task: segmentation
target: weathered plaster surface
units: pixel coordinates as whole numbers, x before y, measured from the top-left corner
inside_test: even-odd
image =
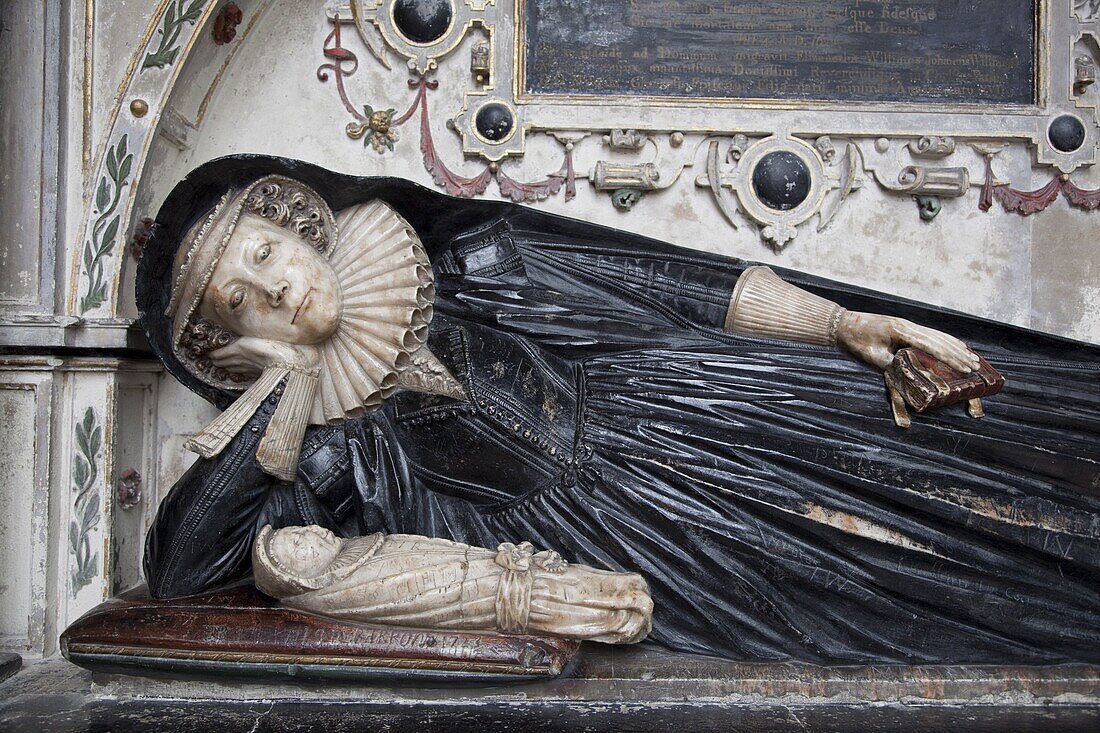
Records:
[[[920,222],[912,197],[885,192],[868,179],[824,233],[806,225],[783,253],[775,254],[761,242],[755,227],[732,228],[706,192],[689,184],[704,169],[705,145],[698,148],[677,186],[648,194],[629,213],[616,210],[607,196],[580,180],[576,199],[567,203],[561,194],[535,205],[539,208],[665,239],[679,245],[790,267],[1003,321],[1100,342],[1100,326],[1085,313],[1072,307],[1054,308],[1031,288],[1047,285],[1040,271],[1032,275],[1032,221],[1058,219],[1062,214],[1050,212],[1028,219],[995,208],[987,214],[977,210],[977,185],[962,199],[945,201],[942,213],[933,223]],[[422,163],[415,119],[401,128],[395,152],[383,155],[344,134],[348,118],[332,82],[321,83],[314,72],[324,60],[320,50],[331,27],[316,7],[275,1],[261,17],[211,93],[211,61],[201,56],[190,59],[180,80],[195,79],[196,84],[180,83],[170,105],[194,120],[199,99],[209,96],[201,126],[188,131],[188,147],[181,150],[160,136],[154,141],[155,177],[142,181],[137,216],[152,215],[171,187],[191,169],[212,158],[240,152],[261,152],[303,159],[338,171],[361,175],[399,175],[433,187]],[[457,173],[476,174],[483,164],[463,161],[459,139],[444,123],[463,105],[470,37],[439,70],[440,88],[429,95],[436,147]],[[400,64],[388,72],[363,52],[358,73],[346,80],[350,99],[402,112],[413,99]],[[522,163],[504,162],[505,171],[522,181],[541,178],[561,164],[561,148],[546,135],[528,134],[528,151]],[[1030,153],[1023,148],[1006,150],[997,160],[997,174],[1025,186],[1031,181]],[[1078,303],[1097,287],[1087,265],[1068,263],[1060,290]],[[578,161],[608,156],[598,134],[577,144]],[[1100,226],[1100,220],[1082,214],[1079,235]],[[595,108],[590,124],[615,126]],[[967,149],[965,161],[980,170],[980,157]],[[1050,179],[1045,171],[1034,176],[1038,186]],[[638,154],[639,162],[652,158],[651,147]],[[345,46],[357,42],[349,26]],[[498,196],[492,183],[486,195]]]
[[[1046,217],[1036,217],[1033,222],[1031,256],[1031,326],[1040,330],[1058,332],[1070,337],[1088,341],[1097,341],[1100,333],[1100,221],[1095,213],[1091,215],[1058,202]]]

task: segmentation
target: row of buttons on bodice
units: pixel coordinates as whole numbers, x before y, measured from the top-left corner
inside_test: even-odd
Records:
[[[476,325],[444,329],[432,342],[440,358],[464,387],[468,397],[461,401],[427,395],[399,395],[397,417],[405,427],[426,427],[431,432],[440,431],[450,418],[468,417],[450,425],[452,431],[488,431],[484,437],[486,447],[509,445],[500,455],[503,473],[509,473],[508,461],[517,460],[525,464],[523,473],[529,481],[534,478],[533,470],[543,477],[537,482],[544,486],[548,480],[570,485],[576,482],[577,468],[592,456],[591,448],[577,442],[576,400],[572,374],[568,379],[560,373],[568,368],[547,362],[534,347],[520,338],[498,332],[482,333]],[[437,471],[445,472],[441,456]],[[455,438],[456,432],[449,432],[447,438]]]

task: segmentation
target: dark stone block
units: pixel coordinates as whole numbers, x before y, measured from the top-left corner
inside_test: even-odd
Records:
[[[876,102],[1031,104],[1036,100],[1036,3],[1032,0],[929,0],[908,4],[806,0],[756,0],[749,2],[702,0],[690,3],[619,0],[580,2],[573,0],[527,0],[523,6],[526,34],[522,41],[526,91],[537,94],[623,95],[633,97],[683,98],[852,100]]]
[[[31,663],[23,672],[0,686],[0,729],[7,733],[168,731],[172,733],[319,730],[329,733],[357,733],[380,730],[451,733],[455,731],[508,732],[716,731],[868,733],[942,731],[974,733],[1091,732],[1100,726],[1100,674],[1095,667],[1076,665],[1046,667],[889,665],[833,667],[781,663],[749,664],[664,652],[649,647],[615,648],[585,645],[573,676],[535,682],[521,687],[315,683],[287,680],[274,684],[251,681],[176,681],[91,673],[57,659]]]
[[[478,110],[475,120],[475,125],[481,136],[488,140],[495,142],[505,139],[511,132],[514,125],[513,113],[504,105],[499,103],[489,103]]]
[[[10,653],[0,653],[0,682],[15,674],[20,668],[22,664],[22,659],[18,654]]]

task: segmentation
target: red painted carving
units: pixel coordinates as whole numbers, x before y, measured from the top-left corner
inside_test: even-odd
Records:
[[[565,201],[571,201],[576,195],[575,171],[573,161],[572,148],[567,146],[565,157],[566,180]]]
[[[1062,181],[1056,177],[1045,186],[1034,191],[1025,192],[1014,189],[1006,185],[993,186],[993,195],[1008,212],[1016,212],[1023,216],[1027,216],[1043,211],[1055,201],[1062,189]]]
[[[530,183],[524,183],[516,181],[506,174],[502,169],[498,169],[495,174],[501,194],[518,203],[541,200],[558,193],[565,183],[565,201],[571,200],[576,194],[575,174],[573,163],[571,147],[567,147],[562,167],[557,173],[552,174],[542,181]]]
[[[396,118],[391,123],[392,126],[400,126],[409,120],[413,115],[422,101],[422,98],[425,92],[424,85],[429,83],[420,84],[422,80],[410,80],[409,83],[410,88],[414,88],[418,90],[412,102],[409,107],[403,114]],[[437,87],[439,82],[433,82]]]
[[[551,176],[540,182],[528,183],[517,182],[506,174],[502,169],[498,169],[495,173],[500,193],[517,203],[530,202],[544,199],[551,195],[556,194],[561,188],[566,179],[559,176]]]
[[[1075,206],[1090,211],[1100,208],[1100,189],[1081,189],[1068,180],[1063,183],[1063,192],[1068,201]]]
[[[123,509],[130,509],[140,503],[142,496],[142,477],[136,469],[131,467],[123,470],[119,476],[117,484],[117,493],[118,505]]]
[[[222,45],[231,42],[236,36],[236,27],[243,21],[243,13],[235,3],[228,3],[221,10],[215,20],[212,29],[213,38],[216,45]]]
[[[358,67],[358,61],[356,55],[351,51],[341,47],[340,20],[338,14],[333,20],[333,31],[325,38],[323,52],[326,58],[333,59],[332,63],[322,64],[316,71],[318,79],[323,82],[328,80],[329,76],[328,72],[332,71],[340,97],[346,109],[358,120],[364,123],[368,122],[367,117],[360,113],[351,102],[346,93],[343,82],[343,78],[354,74]],[[348,70],[343,67],[345,63],[352,64]]]
[[[979,209],[983,212],[988,212],[992,206],[993,200],[994,179],[992,168],[992,156],[986,156],[986,165],[985,180],[982,188],[979,203]]]
[[[140,259],[144,248],[152,234],[156,222],[151,218],[147,217],[143,217],[135,228],[131,242],[131,254],[136,261]]]
[[[495,176],[501,194],[515,202],[534,202],[556,194],[565,186],[565,200],[572,200],[576,194],[576,179],[571,149],[567,147],[563,164],[564,174],[560,171],[538,182],[520,182],[510,177],[496,166],[486,166],[480,174],[472,177],[461,176],[448,168],[441,158],[435,146],[431,131],[427,92],[438,88],[438,82],[422,76],[408,81],[409,88],[417,90],[413,101],[404,113],[389,120],[388,129],[396,128],[408,122],[420,108],[420,145],[425,167],[435,183],[451,195],[468,198],[483,194],[490,182]],[[323,43],[323,55],[332,61],[318,67],[317,76],[323,83],[333,76],[341,100],[347,110],[358,121],[349,123],[347,127],[348,135],[354,139],[362,137],[370,127],[370,119],[356,108],[347,95],[343,79],[357,72],[358,60],[356,54],[342,46],[340,20],[337,15],[333,20],[333,28]]]
[[[230,2],[218,13],[218,17],[213,20],[213,41],[217,45],[228,43],[237,37],[237,27],[244,19],[244,15],[236,3]]]
[[[491,169],[487,166],[480,175],[470,178],[460,176],[449,170],[440,158],[434,146],[429,123],[428,104],[426,90],[438,88],[438,83],[422,78],[409,81],[410,86],[419,86],[418,96],[421,112],[420,118],[421,130],[421,149],[426,170],[431,174],[434,182],[452,195],[463,197],[473,197],[484,192],[492,176]]]

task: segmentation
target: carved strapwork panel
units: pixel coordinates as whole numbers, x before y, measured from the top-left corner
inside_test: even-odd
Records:
[[[850,194],[862,185],[862,163],[858,147],[850,142],[842,144],[840,154],[831,138],[823,136],[812,142],[786,134],[753,139],[739,133],[728,141],[723,155],[723,141],[713,140],[709,146],[706,170],[695,179],[697,186],[709,188],[719,206],[735,227],[749,220],[759,226],[763,240],[779,251],[797,235],[798,227],[816,215],[819,219],[818,230],[825,228]]]
[[[436,70],[440,60],[454,51],[475,22],[484,22],[484,7],[492,2],[463,2],[459,0],[352,0],[348,2],[329,2],[327,10],[330,19],[353,22],[363,42],[378,61],[389,69],[388,50],[405,59],[410,71],[422,75]]]
[[[332,92],[332,113],[346,116],[347,136],[383,156],[398,146],[418,147],[431,180],[454,196],[479,196],[494,188],[511,201],[530,203],[558,196],[571,201],[583,185],[604,194],[619,211],[653,210],[677,195],[661,193],[694,182],[698,207],[719,207],[732,224],[752,223],[767,244],[781,248],[817,217],[819,227],[853,202],[864,172],[888,195],[915,198],[920,218],[929,221],[945,206],[985,206],[1043,186],[1003,164],[1007,153],[975,153],[975,146],[999,144],[1054,176],[1070,175],[1061,196],[1087,211],[1096,191],[1081,170],[1096,163],[1100,20],[1093,3],[1064,0],[922,4],[922,10],[896,14],[888,2],[858,2],[860,17],[839,13],[852,3],[774,2],[793,20],[771,28],[758,4],[701,3],[698,13],[669,14],[661,1],[580,3],[563,0],[329,0],[313,17],[325,39],[315,80]],[[79,248],[67,283],[69,312],[93,324],[119,317],[122,261],[146,211],[135,211],[136,182],[143,179],[153,131],[183,150],[189,149],[221,74],[253,25],[276,0],[240,0],[232,12],[213,0],[165,0],[156,5],[118,87],[118,94],[90,149]],[[808,197],[790,210],[768,207],[751,183],[750,166],[732,158],[740,134],[754,147],[771,138],[782,144],[761,176],[782,159],[806,166]],[[205,57],[212,81],[205,93],[175,89],[179,73],[192,55]],[[943,49],[936,64],[909,74],[912,59],[896,50],[930,44]],[[370,85],[372,99],[357,99],[349,77],[388,71]],[[982,38],[966,20],[987,26],[996,16],[1002,37]],[[858,55],[832,57],[837,37],[861,49]],[[434,135],[457,138],[461,152],[433,137],[430,122],[444,122]]]
[[[784,17],[814,19],[769,27],[760,9],[703,2],[696,13],[674,14],[661,2],[603,3],[599,7],[556,0],[333,0],[326,10],[330,24],[355,23],[363,47],[326,48],[326,54],[352,63],[333,62],[338,74],[352,75],[364,50],[388,68],[390,52],[408,60],[415,96],[409,114],[390,117],[387,125],[425,124],[439,64],[469,64],[468,85],[457,108],[436,110],[460,139],[464,159],[485,161],[483,174],[467,178],[451,172],[460,161],[445,162],[428,132],[420,131],[425,164],[438,184],[455,195],[480,195],[495,178],[503,194],[518,201],[534,201],[565,190],[568,199],[579,170],[597,191],[608,192],[615,207],[628,212],[651,193],[670,187],[687,167],[695,167],[698,188],[708,190],[733,225],[752,221],[768,244],[780,250],[815,214],[823,228],[859,186],[865,169],[886,193],[914,197],[921,220],[934,220],[946,200],[965,197],[996,155],[975,154],[972,146],[995,142],[1028,149],[1035,165],[1063,176],[1095,163],[1100,129],[1093,86],[1097,61],[1088,50],[1100,24],[1094,4],[1072,0],[1017,0],[1007,5],[985,1],[966,6],[934,2],[900,11],[883,3],[780,3]],[[604,140],[604,147],[562,142],[566,159],[560,169],[533,171],[523,163],[531,136],[546,134],[559,141],[579,132]],[[1004,37],[975,38],[971,26],[997,15]],[[719,40],[730,40],[730,28],[754,30],[733,53],[720,50]],[[453,53],[475,25],[484,37],[471,47],[468,60]],[[770,177],[800,197],[776,202]],[[905,48],[938,48],[933,61],[906,53]],[[514,177],[517,171],[547,178],[528,184]],[[836,54],[836,37],[859,53]],[[663,142],[671,140],[679,155],[660,155]],[[358,108],[339,87],[346,108]],[[640,162],[650,142],[657,153]]]

